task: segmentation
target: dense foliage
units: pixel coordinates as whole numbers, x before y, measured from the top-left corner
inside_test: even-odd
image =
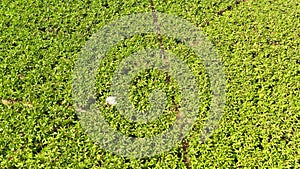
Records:
[[[201,143],[199,138],[202,131],[202,117],[208,109],[210,93],[207,88],[209,81],[201,61],[196,59],[193,52],[183,45],[168,37],[163,37],[164,47],[181,57],[193,71],[202,89],[199,94],[203,99],[199,119],[186,139],[189,144],[185,153],[180,144],[169,152],[146,159],[129,159],[115,155],[94,144],[82,128],[76,114],[71,97],[72,83],[72,73],[75,61],[82,47],[92,34],[104,25],[121,16],[152,10],[148,0],[100,1],[83,1],[73,0],[58,2],[51,0],[44,1],[24,0],[9,1],[3,0],[0,6],[0,145],[0,168],[43,168],[48,167],[65,168],[184,168],[188,166],[194,168],[234,168],[238,167],[261,168],[300,168],[300,162],[300,44],[300,8],[298,0],[184,0],[154,0],[155,9],[161,12],[178,15],[199,27],[214,45],[225,67],[226,79],[226,106],[218,128],[205,143]],[[99,107],[112,126],[127,134],[142,136],[158,133],[170,125],[175,117],[171,107],[159,121],[146,125],[139,125],[123,120],[112,107],[104,106],[105,98],[109,96],[109,87],[113,71],[124,57],[131,53],[147,47],[160,47],[156,35],[138,35],[123,41],[113,48],[101,64],[97,84]],[[132,83],[132,102],[137,101],[136,106],[147,104],[147,96],[153,87],[159,87],[177,99],[176,90],[169,85],[177,86],[173,82],[170,84],[158,83],[160,78],[165,79],[164,75],[156,71],[148,71],[140,75]]]

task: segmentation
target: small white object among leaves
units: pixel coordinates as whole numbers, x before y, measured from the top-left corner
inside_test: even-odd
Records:
[[[116,97],[114,96],[110,96],[106,98],[106,104],[113,105],[117,104],[116,99]]]

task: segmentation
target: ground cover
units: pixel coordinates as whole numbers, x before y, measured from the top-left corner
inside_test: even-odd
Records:
[[[0,13],[0,128],[0,168],[52,168],[191,168],[235,168],[239,167],[260,168],[300,168],[300,128],[299,124],[300,114],[300,72],[300,30],[300,9],[298,0],[278,0],[274,1],[250,0],[239,1],[233,0],[190,0],[148,1],[144,0],[134,1],[65,1],[61,2],[51,1],[10,1],[6,0],[1,2]],[[72,86],[72,75],[75,61],[84,44],[98,29],[119,17],[140,12],[150,12],[154,10],[179,16],[194,24],[204,33],[213,44],[225,67],[226,81],[226,106],[218,127],[205,143],[201,143],[200,137],[203,121],[200,117],[185,140],[186,144],[180,143],[170,151],[147,159],[131,159],[115,155],[94,144],[82,128],[73,105],[71,94]],[[159,121],[146,125],[133,124],[122,119],[113,107],[104,106],[105,98],[110,95],[108,91],[113,71],[125,56],[140,49],[154,47],[159,48],[162,42],[165,49],[171,51],[181,57],[193,71],[199,83],[201,102],[199,114],[203,118],[209,108],[210,94],[208,90],[209,82],[201,60],[197,60],[194,53],[185,46],[168,37],[163,37],[160,43],[156,35],[136,35],[117,44],[100,65],[97,87],[99,103],[99,108],[113,127],[128,135],[145,136],[158,133],[169,126],[176,117],[172,105]],[[171,96],[178,98],[177,92],[169,86],[177,88],[175,83],[170,84],[160,83],[165,76],[156,71],[149,71],[142,74],[132,82],[132,101],[141,108],[147,105],[146,97],[154,87],[161,87]]]

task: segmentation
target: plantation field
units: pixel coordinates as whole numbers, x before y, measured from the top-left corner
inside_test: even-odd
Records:
[[[74,0],[60,1],[48,0],[44,1],[24,0],[2,0],[0,6],[0,169],[5,168],[300,168],[300,2],[296,0],[146,0],[86,0],[82,1]],[[134,123],[123,117],[113,105],[107,105],[104,100],[111,95],[110,88],[114,72],[126,57],[141,50],[152,48],[169,51],[181,58],[193,73],[197,82],[200,101],[198,117],[188,135],[171,150],[157,155],[141,159],[125,157],[115,154],[96,144],[83,127],[72,97],[74,69],[83,47],[100,28],[119,18],[133,14],[154,11],[178,16],[198,27],[213,45],[224,67],[226,100],[223,112],[215,130],[203,143],[200,139],[206,116],[209,111],[212,92],[209,87],[211,83],[203,63],[190,48],[172,38],[155,34],[137,34],[121,41],[111,48],[99,65],[97,73],[96,94],[98,108],[112,128],[128,136],[143,137],[154,136],[171,127],[178,114],[174,103],[180,104],[181,94],[173,76],[166,82],[167,75],[157,70],[148,70],[141,73],[131,81],[129,99],[138,110],[149,109],[149,95],[155,89],[160,88],[168,96],[166,109],[160,118],[147,124]]]

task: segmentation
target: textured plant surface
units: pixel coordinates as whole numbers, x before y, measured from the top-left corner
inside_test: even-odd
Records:
[[[300,168],[300,37],[300,4],[298,0],[166,0],[87,1],[72,0],[61,2],[50,0],[45,1],[21,0],[12,1],[4,0],[0,6],[0,139],[0,168],[52,168],[223,168],[247,167],[252,168]],[[171,77],[169,84],[165,82],[166,75],[156,70],[151,70],[141,73],[131,82],[131,100],[138,109],[147,108],[149,92],[160,87],[168,97],[168,105],[162,117],[148,124],[137,124],[124,120],[112,106],[105,104],[105,100],[109,95],[110,84],[113,73],[123,58],[145,48],[159,48],[162,44],[164,49],[171,51],[182,59],[191,69],[199,83],[199,95],[201,102],[199,109],[199,118],[184,141],[168,152],[145,159],[130,159],[115,155],[94,144],[82,128],[76,115],[71,96],[72,84],[72,75],[75,61],[82,47],[93,33],[103,26],[119,17],[140,12],[150,12],[154,9],[164,13],[177,15],[189,21],[198,27],[214,45],[225,67],[226,81],[226,106],[218,127],[204,143],[199,139],[210,100],[209,81],[202,63],[189,48],[173,39],[168,37],[157,38],[155,34],[136,35],[115,45],[100,64],[97,85],[97,97],[99,101],[99,108],[112,127],[127,135],[143,137],[159,133],[170,126],[176,117],[173,101],[180,102],[178,87]]]

